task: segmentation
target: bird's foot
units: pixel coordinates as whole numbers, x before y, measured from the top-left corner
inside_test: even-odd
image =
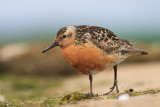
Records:
[[[96,96],[92,93],[90,93],[91,98],[92,97],[94,97]]]
[[[113,93],[113,91],[116,86],[116,90],[118,94],[119,92],[118,86],[116,81],[113,86],[109,89],[112,89],[108,92],[102,95],[107,95],[111,93],[112,91]]]

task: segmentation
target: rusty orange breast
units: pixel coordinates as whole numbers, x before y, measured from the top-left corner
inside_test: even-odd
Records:
[[[91,74],[91,70],[102,71],[106,69],[106,64],[111,64],[117,60],[118,59],[118,55],[108,55],[104,52],[95,46],[91,44],[93,43],[86,43],[83,45],[71,45],[65,48],[61,48],[61,52],[64,59],[64,60],[79,72],[83,73],[84,74]]]

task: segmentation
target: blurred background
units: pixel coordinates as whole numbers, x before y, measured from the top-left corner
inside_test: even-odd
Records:
[[[120,0],[122,1],[114,0],[48,0],[0,0],[0,85],[0,94],[2,94],[9,98],[12,96],[13,98],[17,97],[45,95],[52,95],[50,91],[61,85],[64,78],[69,78],[75,76],[81,76],[65,63],[62,58],[58,47],[44,54],[40,52],[49,45],[55,38],[57,31],[61,28],[68,25],[91,25],[103,27],[109,29],[121,38],[124,38],[136,43],[135,46],[141,49],[146,50],[150,53],[149,55],[132,57],[121,64],[127,66],[131,64],[153,63],[160,61],[160,1],[158,0]],[[14,93],[8,93],[8,89],[9,90]],[[44,92],[47,87],[48,90]],[[15,95],[15,92],[19,93]]]

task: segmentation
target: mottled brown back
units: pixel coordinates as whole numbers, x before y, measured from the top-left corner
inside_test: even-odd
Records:
[[[82,25],[80,26],[76,26],[76,35],[77,33],[76,37],[75,44],[82,45],[87,42],[93,42],[93,44],[97,46],[97,47],[101,49],[108,54],[110,54],[118,52],[126,48],[128,48],[132,47],[132,43],[131,45],[130,41],[118,38],[114,33],[107,29],[100,27],[92,26]]]

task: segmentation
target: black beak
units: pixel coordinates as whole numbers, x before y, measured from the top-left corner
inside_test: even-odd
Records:
[[[42,51],[42,53],[44,53],[49,50],[59,45],[59,43],[55,40],[51,45]]]

